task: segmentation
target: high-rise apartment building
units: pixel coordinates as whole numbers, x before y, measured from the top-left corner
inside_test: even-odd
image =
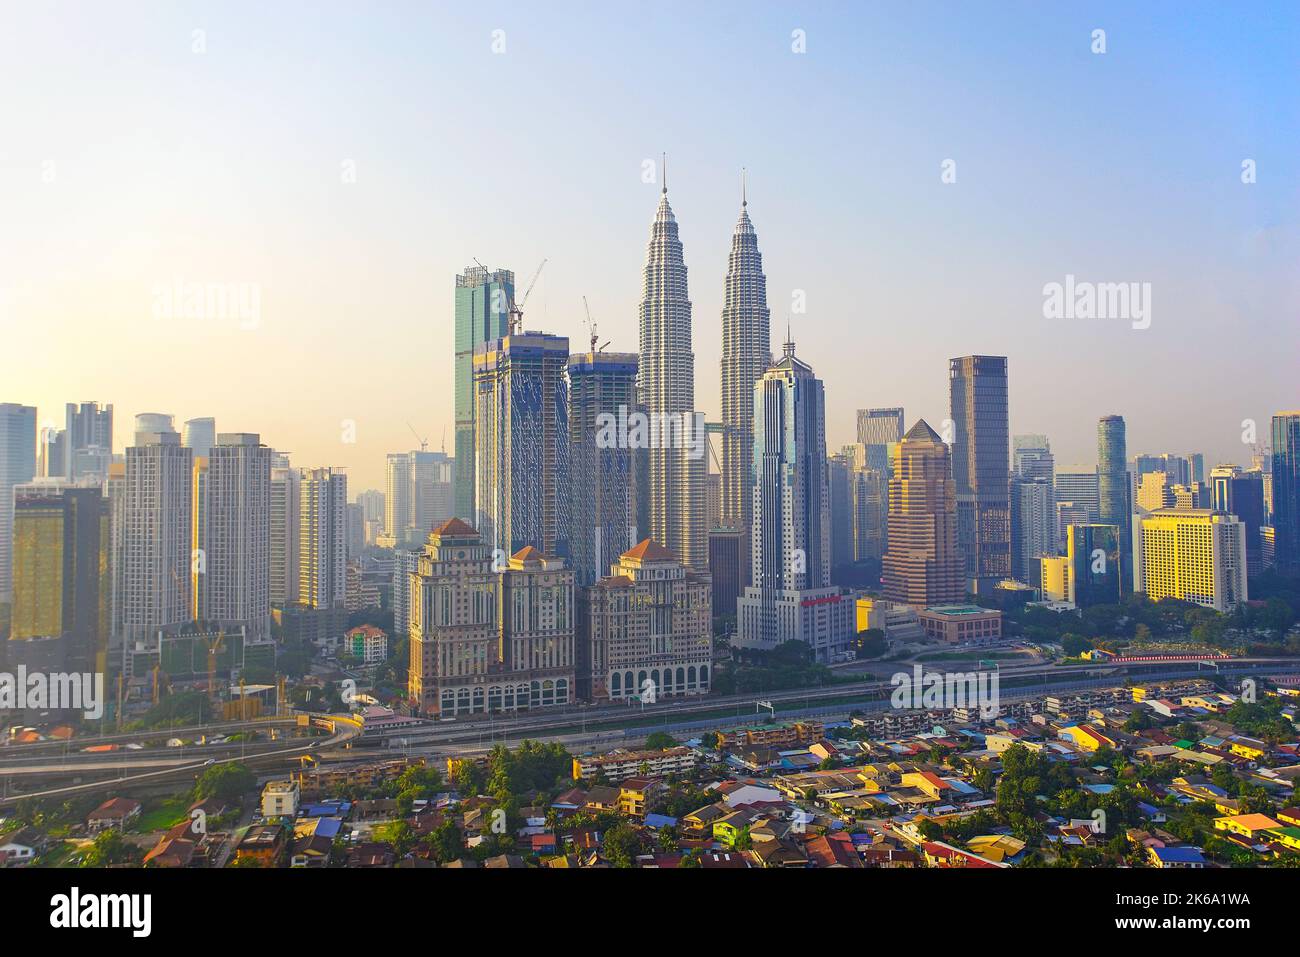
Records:
[[[270,571],[269,575],[271,603],[274,607],[283,608],[297,604],[299,576],[299,531],[302,475],[300,470],[290,467],[287,456],[273,456],[271,472],[270,525]]]
[[[625,422],[637,408],[636,381],[638,363],[636,354],[599,352],[593,340],[591,351],[570,356],[567,367],[569,411],[569,528],[571,564],[579,587],[587,587],[604,575],[619,556],[637,541],[637,483],[636,450],[619,441],[617,422]]]
[[[766,298],[766,282],[755,229],[747,213],[747,199],[742,189],[741,211],[733,232],[724,289],[724,303],[722,313],[722,453],[718,526],[749,528],[752,521],[753,414],[754,386],[771,364],[770,315]],[[748,585],[748,572],[743,575]]]
[[[325,609],[344,605],[346,600],[346,524],[347,478],[345,473],[328,467],[302,471],[299,487],[298,558],[298,603],[317,609]]]
[[[648,539],[623,554],[608,574],[580,595],[579,679],[594,701],[637,699],[651,704],[662,697],[708,693],[712,676],[712,621],[711,582],[707,576],[697,574],[682,565],[668,550]]]
[[[565,371],[569,356],[569,339],[535,331],[509,335],[480,347],[474,355],[476,522],[483,540],[506,557],[532,544],[549,557],[569,557],[569,449],[568,398]]]
[[[154,417],[143,422],[137,417],[136,444],[126,449],[121,519],[123,525],[118,559],[121,567],[118,611],[124,654],[124,672],[135,675],[135,664],[143,659],[146,668],[159,661],[162,634],[173,634],[192,619],[193,517],[193,460],[191,450],[182,446],[180,434],[170,429],[154,432],[142,431],[141,425],[170,425],[170,417]]]
[[[709,543],[710,551],[709,570],[712,583],[712,604],[715,616],[735,618],[736,602],[743,592],[744,582],[748,580],[749,570],[743,567],[748,551],[746,544],[750,533],[747,529],[720,527],[709,530]]]
[[[243,629],[245,643],[267,641],[271,634],[271,450],[260,442],[260,436],[252,433],[220,433],[209,451],[206,483],[205,526],[206,559],[203,577],[203,619],[225,630]]]
[[[1274,532],[1275,565],[1280,570],[1290,571],[1300,568],[1300,410],[1279,412],[1273,416],[1271,422],[1271,438],[1272,525]]]
[[[990,593],[998,581],[1011,577],[1011,523],[1009,493],[1010,459],[1007,358],[999,356],[967,356],[950,360],[950,404],[953,426],[952,463],[958,514],[958,546],[964,561],[968,588],[979,594]]]
[[[1137,508],[1148,511],[1175,506],[1174,485],[1165,471],[1148,471],[1140,475],[1136,496]]]
[[[455,459],[458,465],[454,478],[453,504],[455,516],[471,521],[475,513],[475,446],[474,354],[478,347],[506,336],[509,331],[509,309],[514,300],[514,273],[504,269],[490,271],[475,264],[456,277],[455,292],[454,422],[455,434]]]
[[[902,439],[905,428],[903,408],[875,408],[857,410],[857,442],[865,447],[865,466],[887,474],[891,464],[890,447]]]
[[[889,487],[888,539],[883,562],[884,589],[887,600],[916,607],[945,605],[962,601],[966,595],[963,563],[957,549],[956,524],[956,499],[948,446],[924,420],[919,420],[897,445]]]
[[[0,602],[9,602],[12,591],[13,506],[13,490],[16,485],[32,481],[36,474],[36,408],[12,403],[0,403]]]
[[[386,491],[384,495],[384,533],[396,547],[419,546],[433,528],[450,518],[454,509],[454,461],[444,453],[424,450],[414,450],[409,452],[388,454],[386,465]]]
[[[1143,516],[1136,524],[1140,539],[1133,544],[1137,561],[1134,580],[1152,601],[1173,597],[1226,613],[1231,612],[1248,599],[1244,526],[1237,517],[1211,509],[1161,509]]]
[[[648,536],[663,545],[693,570],[707,571],[706,473],[705,435],[696,435],[697,419],[694,404],[694,368],[691,303],[688,297],[687,274],[677,223],[667,198],[665,181],[650,236],[643,276],[643,293],[639,313],[639,342],[638,393],[642,406],[653,422],[663,423],[644,454],[646,486],[644,490]]]
[[[854,602],[831,585],[831,503],[826,451],[824,386],[808,365],[797,358],[793,342],[786,342],[781,359],[754,386],[754,478],[751,553],[751,583],[738,603],[736,645],[748,648],[770,649],[790,640],[805,641],[819,660],[828,661],[845,652],[854,633]]]

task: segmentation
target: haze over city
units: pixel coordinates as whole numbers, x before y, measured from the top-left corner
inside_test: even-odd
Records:
[[[407,422],[435,448],[451,444],[453,277],[474,261],[515,271],[520,287],[546,257],[523,324],[585,343],[583,295],[612,351],[636,351],[641,272],[664,151],[689,274],[698,406],[717,419],[723,276],[745,166],[750,210],[764,256],[775,352],[787,328],[826,386],[828,447],[853,440],[856,408],[897,405],[937,426],[947,416],[947,359],[973,353],[1009,356],[1011,431],[1049,433],[1059,464],[1095,462],[1097,417],[1124,414],[1130,452],[1185,451],[1249,465],[1241,424],[1294,406],[1297,228],[1297,11],[1178,6],[1179,18],[1110,5],[1071,12],[1032,5],[785,9],[783,5],[668,4],[629,13],[586,6],[428,10],[424,6],[143,4],[128,18],[110,8],[58,3],[10,9],[0,44],[0,76],[9,92],[0,158],[0,322],[6,336],[7,394],[38,406],[41,425],[58,422],[67,400],[113,401],[122,424],[141,411],[215,417],[220,430],[252,431],[299,463],[347,467],[352,490],[383,486],[384,453],[417,446]],[[1044,319],[1043,286],[1070,276],[1086,281],[1150,283],[1152,322],[1146,330],[1119,319]],[[157,290],[177,282],[255,286],[261,298],[257,321],[155,318]],[[1089,34],[1105,28],[1106,54],[1090,51]],[[1243,161],[1255,161],[1256,182],[1243,183]],[[342,441],[345,421],[355,422],[356,443]]]

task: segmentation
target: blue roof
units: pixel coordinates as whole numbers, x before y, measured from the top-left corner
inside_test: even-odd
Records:
[[[677,822],[677,818],[664,815],[651,813],[646,815],[644,823],[648,828],[659,828],[675,826]]]
[[[321,817],[339,815],[345,816],[351,810],[351,803],[347,801],[332,800],[319,803],[303,805],[300,809],[300,817]]]
[[[335,817],[322,817],[317,822],[314,834],[331,840],[339,834],[342,824],[342,819]]]
[[[1107,794],[1113,791],[1115,787],[1113,784],[1088,784],[1083,787],[1090,792],[1096,794]]]
[[[1186,846],[1175,847],[1153,848],[1153,853],[1161,862],[1176,863],[1205,863],[1201,848]]]

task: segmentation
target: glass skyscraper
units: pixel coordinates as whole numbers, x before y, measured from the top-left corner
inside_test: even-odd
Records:
[[[453,503],[455,516],[472,522],[475,511],[475,407],[473,385],[473,359],[476,348],[507,335],[509,328],[509,308],[514,299],[514,273],[502,268],[491,272],[475,264],[456,277],[455,302],[454,416],[456,469],[453,478]]]
[[[950,360],[950,386],[951,416],[954,426],[952,449],[953,475],[957,498],[958,546],[964,560],[968,587],[978,594],[989,593],[999,580],[1011,577],[1010,459],[1007,358],[999,356],[967,356]]]
[[[1273,416],[1271,429],[1273,524],[1275,539],[1275,565],[1281,570],[1300,568],[1300,410],[1280,412]]]
[[[1132,568],[1132,524],[1131,491],[1126,462],[1126,424],[1121,415],[1109,415],[1100,419],[1098,426],[1098,508],[1100,524],[1114,526],[1119,529],[1122,570],[1121,586],[1125,594],[1131,590],[1132,582],[1127,576],[1127,571]]]

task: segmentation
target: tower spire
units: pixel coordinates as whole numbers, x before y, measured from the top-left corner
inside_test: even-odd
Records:
[[[741,175],[742,197],[742,208],[747,206],[746,174],[746,169],[742,166]]]
[[[787,314],[787,335],[783,350],[783,355],[787,357],[793,356],[795,352],[795,345],[791,338],[790,319]]]
[[[667,189],[667,167],[666,152],[661,154],[662,158],[662,169],[661,173],[662,183],[662,194],[666,195]]]

